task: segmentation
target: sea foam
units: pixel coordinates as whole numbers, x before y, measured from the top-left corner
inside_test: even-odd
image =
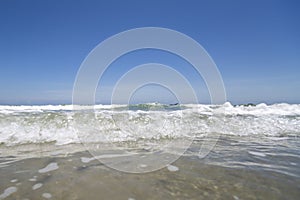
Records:
[[[74,106],[81,109],[74,109],[73,105],[55,105],[33,106],[0,106],[0,143],[10,146],[24,144],[53,143],[57,145],[85,142],[105,142],[136,141],[141,139],[152,140],[156,140],[168,138],[195,137],[203,137],[213,133],[234,135],[238,136],[251,135],[273,137],[282,137],[299,136],[300,132],[300,104],[275,104],[271,105],[261,104],[254,106],[233,106],[228,102],[222,105],[204,105],[200,104],[170,105],[157,104],[121,105],[96,105],[92,107],[87,106]]]

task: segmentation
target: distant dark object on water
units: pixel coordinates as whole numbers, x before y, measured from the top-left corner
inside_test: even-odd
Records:
[[[248,104],[244,104],[234,105],[237,106],[246,106],[244,107],[256,106],[256,104],[250,103],[246,103]]]
[[[174,104],[169,104],[169,106],[176,106],[180,104],[178,103],[172,103]]]

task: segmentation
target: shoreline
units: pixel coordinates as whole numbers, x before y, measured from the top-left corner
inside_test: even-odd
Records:
[[[199,150],[199,143],[193,143],[184,155],[174,162],[157,171],[139,174],[125,173],[109,168],[98,160],[92,157],[90,153],[84,150],[82,145],[55,146],[51,144],[38,145],[34,147],[42,147],[43,151],[39,153],[31,154],[30,151],[34,151],[33,147],[27,149],[28,158],[12,156],[13,149],[24,156],[25,148],[23,152],[20,147],[0,147],[1,152],[6,152],[7,156],[2,155],[0,159],[0,197],[9,194],[6,199],[62,199],[66,200],[77,199],[136,199],[228,199],[297,199],[300,194],[300,173],[297,167],[300,163],[296,154],[286,155],[288,150],[298,145],[298,141],[288,140],[277,140],[272,142],[267,139],[259,142],[254,138],[221,137],[213,151],[205,159],[200,159],[193,153]],[[281,162],[294,165],[294,175],[274,170],[275,164],[278,164],[277,169],[284,169],[290,165],[285,165]],[[289,148],[283,148],[286,144]]]
[[[42,199],[43,195],[50,194],[52,199],[143,199],[252,199],[260,198],[263,199],[296,199],[300,194],[299,186],[300,180],[289,176],[278,173],[249,169],[237,169],[206,164],[200,162],[196,159],[192,157],[182,157],[171,165],[179,170],[174,171],[166,168],[153,172],[142,174],[133,174],[120,172],[109,168],[102,164],[97,160],[93,160],[89,162],[82,162],[81,158],[90,155],[86,152],[82,152],[63,157],[30,158],[14,162],[12,166],[1,167],[1,174],[0,195],[6,189],[12,187],[17,187],[16,191],[9,195],[8,199]],[[48,167],[48,171],[44,169],[56,162],[57,168]]]

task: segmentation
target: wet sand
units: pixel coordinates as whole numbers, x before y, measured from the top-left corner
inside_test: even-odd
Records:
[[[114,199],[118,200],[159,199],[264,199],[298,199],[300,195],[300,182],[299,178],[283,174],[270,171],[242,168],[242,169],[218,166],[209,164],[195,156],[184,156],[179,159],[170,166],[157,171],[143,174],[133,174],[121,172],[108,168],[97,160],[91,159],[91,155],[85,151],[81,151],[76,153],[52,156],[35,157],[18,160],[13,156],[6,156],[1,158],[0,179],[0,199],[61,199],[65,200],[86,199]]]

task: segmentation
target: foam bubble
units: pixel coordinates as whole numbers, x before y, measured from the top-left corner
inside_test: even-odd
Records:
[[[49,199],[53,196],[49,193],[43,193],[42,196],[43,197],[47,199]]]
[[[53,171],[59,168],[57,163],[54,162],[49,164],[44,168],[41,169],[37,172],[42,173],[46,173],[52,171]]]
[[[32,186],[32,190],[36,190],[42,187],[44,185],[42,183],[38,183]]]
[[[0,199],[4,199],[17,191],[17,188],[15,187],[7,187],[9,188],[5,189],[3,193],[1,194],[0,195]]]
[[[32,182],[34,182],[38,180],[35,178],[29,178],[31,179],[27,179]]]
[[[81,162],[86,163],[88,163],[94,160],[96,159],[93,157],[89,158],[85,157],[81,157]]]
[[[146,168],[148,166],[145,164],[140,164],[139,166],[142,168]]]
[[[169,171],[174,172],[179,170],[179,168],[173,165],[168,165],[167,168]]]
[[[265,157],[266,155],[265,154],[260,152],[248,151],[249,154],[256,156]]]

